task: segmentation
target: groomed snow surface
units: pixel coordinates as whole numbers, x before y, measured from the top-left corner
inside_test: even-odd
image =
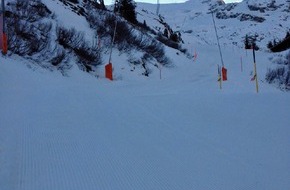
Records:
[[[40,69],[30,69],[17,57],[8,58],[0,57],[0,190],[159,190],[290,190],[290,153],[289,94],[276,89],[263,81],[268,55],[257,52],[257,65],[259,73],[260,93],[255,92],[255,83],[250,81],[253,68],[251,53],[245,54],[244,50],[236,50],[224,48],[229,81],[223,83],[223,87],[221,91],[217,82],[217,63],[219,63],[219,55],[216,47],[202,46],[197,49],[198,57],[195,62],[175,55],[174,66],[170,68],[162,68],[162,80],[157,69],[149,77],[137,76],[125,66],[119,66],[117,54],[113,56],[114,74],[119,76],[119,80],[112,82],[104,79],[102,74],[98,79],[73,68],[66,78],[56,72],[51,72]],[[240,64],[240,55],[243,59],[243,73]]]

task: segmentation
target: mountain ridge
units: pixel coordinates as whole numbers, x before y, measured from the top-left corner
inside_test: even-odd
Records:
[[[254,36],[258,34],[257,40],[259,45],[265,50],[266,44],[272,39],[285,37],[286,32],[290,30],[290,26],[286,23],[289,23],[290,1],[285,0],[273,1],[270,2],[261,0],[259,1],[249,0],[238,3],[220,4],[216,1],[208,0],[202,1],[189,1],[180,4],[162,5],[160,7],[160,13],[172,26],[176,26],[175,30],[186,31],[192,31],[193,35],[189,36],[192,40],[195,40],[201,43],[211,44],[215,43],[212,30],[213,26],[210,13],[213,12],[217,20],[218,29],[221,38],[228,38],[223,43],[228,44],[226,45],[239,44],[240,49],[243,45],[244,37],[250,35]],[[142,3],[138,9],[142,11],[150,8],[152,5]],[[183,17],[183,20],[177,20],[175,15],[177,14],[181,15],[178,17]],[[174,10],[175,14],[169,14]],[[210,39],[210,41],[206,41],[203,39]],[[151,11],[151,15],[155,14]]]

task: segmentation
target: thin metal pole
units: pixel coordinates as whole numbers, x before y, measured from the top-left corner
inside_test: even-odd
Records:
[[[113,36],[111,43],[111,47],[109,59],[109,63],[111,63],[112,54],[113,46],[116,34],[117,26],[117,21],[118,23],[117,16],[118,15],[115,15],[116,21],[115,22],[115,26]],[[120,4],[118,7],[117,14],[120,8]],[[115,5],[117,2],[117,0],[115,0]]]
[[[113,38],[111,42],[111,47],[109,59],[109,63],[111,63],[112,54],[113,46],[116,34],[117,24],[117,16],[116,19],[114,31]]]
[[[256,62],[255,49],[255,45],[254,43],[252,47],[253,49],[253,53],[254,67],[254,73],[256,85],[256,92],[259,93],[259,91],[258,79],[257,72]]]
[[[218,80],[220,89],[222,89],[222,83],[221,70],[219,65],[217,65],[218,67]]]
[[[243,59],[241,55],[240,59],[241,63],[241,72],[243,72]]]
[[[157,0],[157,6],[156,15],[159,15],[160,5],[160,4],[159,0]]]
[[[216,36],[218,44],[220,56],[222,65],[224,67],[223,57],[222,54],[220,44],[218,35],[216,27],[215,18],[214,20],[213,11],[212,13],[212,17],[214,25],[215,31]]]

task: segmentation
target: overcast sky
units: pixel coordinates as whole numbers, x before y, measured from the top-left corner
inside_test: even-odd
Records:
[[[160,3],[181,3],[186,1],[188,0],[159,0]],[[135,2],[141,2],[154,3],[154,5],[157,1],[158,0],[135,0]],[[234,2],[239,2],[243,0],[224,0],[226,4],[227,3]],[[112,4],[113,1],[114,3],[114,0],[105,0],[105,3],[108,4]]]

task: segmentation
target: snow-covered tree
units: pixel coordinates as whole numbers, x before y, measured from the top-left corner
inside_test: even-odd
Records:
[[[120,13],[119,14],[128,21],[134,24],[138,23],[137,22],[137,18],[135,9],[136,7],[136,2],[135,4],[134,0],[116,0],[114,10],[114,12]]]

